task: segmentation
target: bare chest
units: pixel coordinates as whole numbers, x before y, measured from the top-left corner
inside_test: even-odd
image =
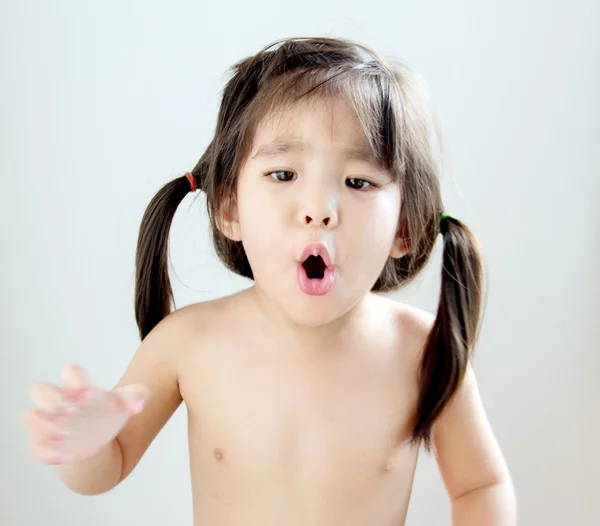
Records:
[[[416,386],[397,359],[374,359],[358,354],[340,359],[325,359],[308,365],[290,360],[270,359],[268,354],[248,352],[236,353],[203,364],[191,362],[181,387],[189,414],[191,452],[202,464],[218,466],[235,474],[238,480],[268,480],[289,485],[319,484],[339,489],[345,485],[356,485],[378,480],[383,474],[401,473],[414,463],[414,451],[406,445],[415,398]]]

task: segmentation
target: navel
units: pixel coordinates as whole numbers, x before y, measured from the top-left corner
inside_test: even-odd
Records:
[[[223,457],[223,453],[220,449],[216,448],[215,447],[213,454],[216,459],[220,461]]]

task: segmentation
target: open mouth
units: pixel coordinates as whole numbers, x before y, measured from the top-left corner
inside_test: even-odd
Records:
[[[327,268],[327,266],[320,255],[315,256],[311,255],[304,261],[302,265],[306,272],[307,277],[310,279],[323,279]]]
[[[320,254],[308,256],[302,263],[298,265],[298,283],[302,292],[311,296],[323,296],[329,292],[333,287],[336,272],[334,267],[326,264],[324,259]]]
[[[313,245],[306,248],[302,256],[305,258],[299,260],[303,262],[298,265],[298,282],[301,290],[306,294],[312,296],[321,296],[325,295],[332,290],[335,279],[336,271],[326,247]]]

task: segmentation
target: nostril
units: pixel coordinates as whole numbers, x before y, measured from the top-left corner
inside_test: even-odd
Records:
[[[313,222],[313,219],[309,216],[305,216],[305,220],[306,224],[309,224]],[[325,217],[322,222],[326,226],[328,226],[330,221],[330,217]]]

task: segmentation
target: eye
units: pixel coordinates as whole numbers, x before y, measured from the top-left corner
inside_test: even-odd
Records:
[[[370,182],[360,178],[349,178],[347,179],[346,180],[346,185],[354,189],[361,190],[365,189],[370,186],[376,186],[371,183]]]
[[[280,182],[288,182],[294,179],[296,175],[294,172],[283,170],[276,171],[272,171],[265,174]]]

